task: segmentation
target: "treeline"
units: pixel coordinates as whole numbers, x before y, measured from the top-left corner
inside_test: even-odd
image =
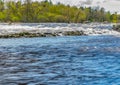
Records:
[[[13,1],[5,2],[1,0],[0,1],[0,22],[57,22],[70,23],[70,22],[74,23],[91,22],[105,22],[103,21],[112,22],[118,22],[120,20],[120,16],[117,15],[117,13],[113,14],[112,14],[109,12],[105,12],[104,8],[96,8],[92,9],[91,7],[85,7],[87,8],[82,7],[78,8],[79,7],[66,5],[60,3],[56,4],[53,4],[52,1],[48,0],[50,1],[46,0],[41,2],[35,1],[34,2],[30,0],[25,0],[25,2],[21,2],[19,1],[15,2]]]

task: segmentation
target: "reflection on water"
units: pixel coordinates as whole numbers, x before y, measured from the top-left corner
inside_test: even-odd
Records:
[[[72,36],[70,37],[66,37],[38,38],[34,38],[4,39],[0,39],[0,85],[17,85],[21,84],[32,85],[119,85],[120,83],[120,53],[120,37],[110,36]]]

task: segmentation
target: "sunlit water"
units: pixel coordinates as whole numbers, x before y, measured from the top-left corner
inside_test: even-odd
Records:
[[[107,35],[101,36],[83,36],[57,37],[37,38],[24,38],[0,39],[0,85],[18,85],[21,83],[23,83],[27,85],[120,85],[120,37]]]

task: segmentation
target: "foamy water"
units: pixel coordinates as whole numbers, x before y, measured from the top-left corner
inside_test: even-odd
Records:
[[[85,33],[83,34],[92,35],[120,35],[120,33],[112,30],[112,28],[113,24],[104,24],[98,23],[82,24],[78,24],[70,23],[72,24],[58,23],[20,23],[8,25],[7,23],[1,23],[0,26],[0,35],[11,34],[23,32],[38,33],[53,33],[57,32],[72,31],[82,31]]]

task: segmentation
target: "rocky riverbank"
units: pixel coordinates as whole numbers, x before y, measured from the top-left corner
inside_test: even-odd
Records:
[[[0,35],[0,38],[13,38],[26,37],[47,37],[60,36],[70,36],[74,35],[72,36],[79,35],[77,36],[82,35],[86,35],[81,31],[65,31],[67,32],[63,32],[49,33],[36,33],[26,32],[16,33],[12,34]]]
[[[26,37],[44,37],[59,36],[73,36],[78,35],[76,36],[83,35],[120,35],[120,33],[110,28],[109,27],[108,29],[109,25],[99,24],[78,24],[80,25],[74,24],[60,24],[62,25],[58,24],[45,24],[48,26],[39,25],[35,25],[37,24],[33,25],[15,24],[10,25],[4,24],[0,24],[0,38],[11,38]]]

